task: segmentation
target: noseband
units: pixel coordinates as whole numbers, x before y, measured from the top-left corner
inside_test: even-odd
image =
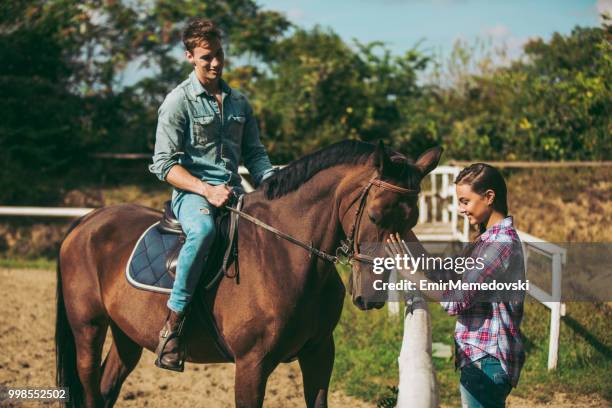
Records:
[[[395,185],[373,177],[364,188],[357,200],[359,204],[356,210],[355,219],[350,232],[346,240],[342,240],[334,255],[329,254],[291,236],[236,208],[225,206],[226,209],[255,224],[307,250],[313,254],[327,261],[334,263],[341,262],[340,257],[347,257],[346,263],[351,263],[352,260],[365,263],[373,264],[373,257],[361,254],[359,251],[358,239],[361,221],[368,195],[372,188],[376,187],[404,195],[417,196],[421,189],[409,189]]]
[[[416,196],[420,193],[420,189],[409,189],[395,185],[373,177],[365,187],[358,199],[359,204],[356,210],[355,219],[347,239],[341,241],[340,247],[336,248],[336,256],[337,262],[341,256],[348,258],[346,263],[350,263],[354,260],[364,263],[373,264],[373,257],[359,253],[359,234],[361,222],[363,215],[366,202],[369,193],[373,187],[377,187],[403,195]]]

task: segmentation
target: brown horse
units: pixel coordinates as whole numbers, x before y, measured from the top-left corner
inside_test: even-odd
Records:
[[[333,331],[340,317],[345,290],[334,264],[243,219],[239,226],[240,280],[222,279],[215,289],[203,294],[235,363],[235,400],[238,407],[262,407],[267,378],[279,363],[297,356],[303,376],[305,399],[308,407],[327,406],[327,392],[334,360]],[[139,361],[143,347],[154,351],[166,313],[166,295],[136,289],[127,282],[124,271],[132,249],[142,232],[161,217],[158,211],[135,205],[120,205],[100,209],[78,220],[71,228],[61,246],[58,265],[56,340],[58,385],[70,387],[71,404],[77,406],[112,406],[117,399],[123,382]],[[380,242],[391,231],[404,231],[416,225],[418,212],[416,195],[421,179],[437,165],[441,152],[439,148],[430,149],[413,164],[397,154],[391,158],[383,146],[353,141],[344,141],[295,161],[268,180],[256,191],[244,197],[243,211],[329,254],[333,254],[343,237],[355,238],[352,280],[352,301],[362,309],[383,306],[367,300],[374,277],[365,256],[359,254],[359,242]],[[195,323],[202,310],[193,307],[184,332],[188,361],[196,363],[228,362],[214,347],[212,335]],[[105,360],[101,362],[102,346],[109,326],[114,340]]]

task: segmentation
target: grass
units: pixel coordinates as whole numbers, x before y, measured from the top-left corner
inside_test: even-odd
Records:
[[[30,269],[42,269],[44,270],[55,269],[56,265],[56,261],[52,259],[44,258],[27,259],[13,258],[4,258],[0,260],[0,268],[7,268]]]

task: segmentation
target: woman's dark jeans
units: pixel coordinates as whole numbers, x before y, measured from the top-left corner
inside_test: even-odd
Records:
[[[492,408],[505,407],[505,401],[512,388],[508,375],[503,369],[498,359],[493,357],[484,357],[461,368],[460,387],[462,407],[467,408]]]

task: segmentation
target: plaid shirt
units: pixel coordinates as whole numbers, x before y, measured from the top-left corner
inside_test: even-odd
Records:
[[[524,292],[518,300],[510,299],[505,291],[502,299],[498,302],[489,298],[486,302],[482,301],[483,291],[456,290],[445,292],[441,304],[448,314],[458,316],[454,335],[455,343],[456,367],[462,367],[483,357],[490,356],[497,358],[508,375],[513,386],[517,385],[521,369],[524,362],[524,348],[519,326],[522,319]],[[512,217],[507,217],[481,234],[473,244],[469,256],[475,259],[479,257],[483,258],[484,269],[467,269],[462,275],[447,278],[454,280],[458,278],[463,282],[490,282],[494,279],[498,282],[515,282],[519,279],[524,279],[525,274],[522,247],[517,233],[513,226]]]

